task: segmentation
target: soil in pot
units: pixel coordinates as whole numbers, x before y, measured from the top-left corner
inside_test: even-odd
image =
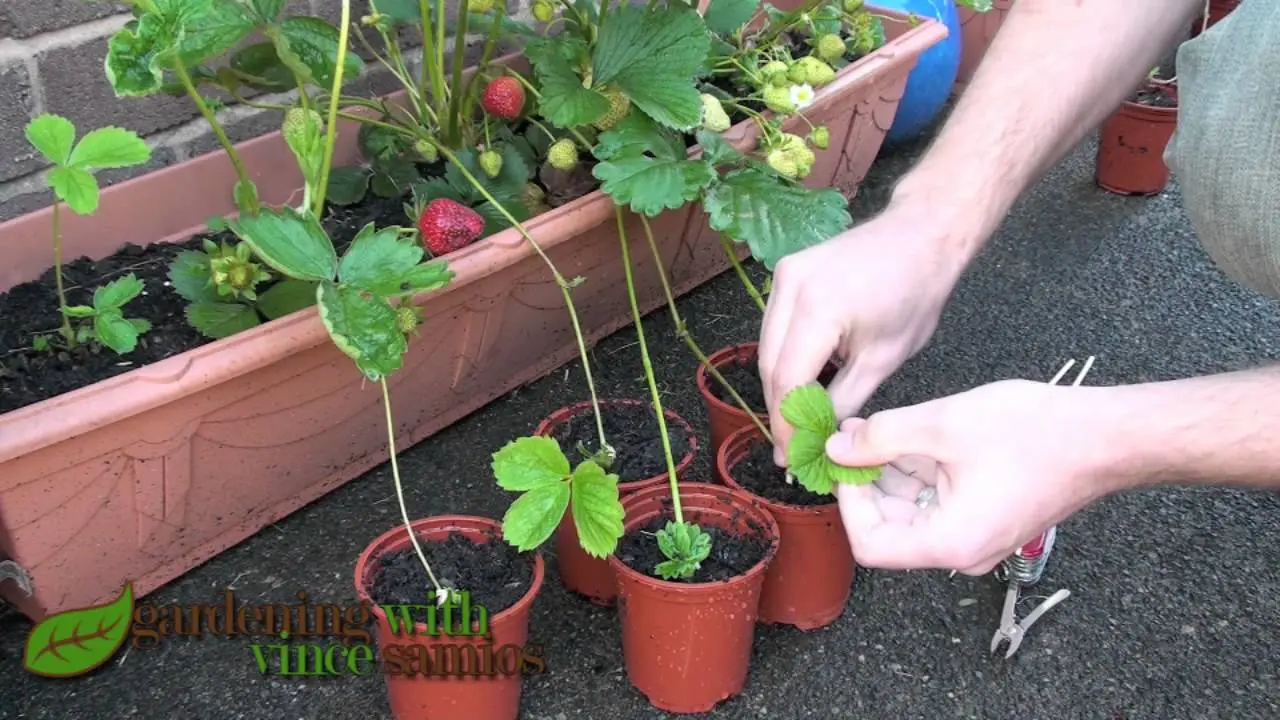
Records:
[[[436,576],[449,586],[468,591],[471,604],[485,607],[490,617],[512,607],[529,591],[533,578],[533,560],[508,544],[497,540],[477,544],[456,531],[442,541],[418,537]],[[388,553],[379,559],[374,581],[370,589],[371,599],[378,604],[423,604],[426,591],[433,587],[416,552],[411,548]],[[420,623],[428,621],[425,607],[414,619]]]
[[[756,413],[766,414],[767,410],[762,383],[759,373],[755,353],[746,358],[736,358],[717,368],[721,375]],[[710,391],[714,397],[740,411],[736,402],[722,384],[713,377],[708,377]],[[829,364],[816,380],[824,386],[828,386],[839,369]]]
[[[152,328],[140,337],[136,351],[122,357],[107,349],[92,350],[83,345],[71,352],[35,349],[36,337],[43,335],[60,342],[55,332],[61,326],[53,267],[37,280],[16,286],[0,294],[0,413],[10,412],[165,359],[213,342],[194,328],[185,317],[188,302],[168,284],[170,262],[182,251],[203,250],[203,241],[238,243],[233,233],[225,230],[199,234],[182,243],[128,244],[102,260],[64,258],[63,266],[68,305],[91,304],[95,288],[131,273],[145,284],[144,292],[125,306],[125,317],[149,320]],[[368,191],[362,200],[350,205],[329,204],[322,222],[340,256],[364,225],[413,227],[403,208],[410,196],[387,198]],[[552,207],[594,191],[596,184],[542,177],[539,183]],[[423,179],[442,176],[445,166],[440,162],[417,165],[417,171]],[[261,283],[255,289],[260,296],[281,279],[277,272],[274,280]]]
[[[856,568],[843,526],[837,501],[833,496],[813,493],[798,483],[787,484],[784,471],[772,464],[772,447],[754,426],[747,426],[732,434],[717,454],[716,471],[727,487],[744,490],[762,500],[778,524],[781,536],[777,554],[766,571],[759,609],[760,622],[792,625],[802,630],[812,630],[827,626],[840,617],[850,594]]]
[[[639,401],[605,400],[600,403],[606,435],[617,454],[610,472],[618,475],[620,496],[652,486],[669,484],[668,471],[656,417],[652,405]],[[607,560],[590,556],[582,549],[571,507],[556,530],[555,544],[561,581],[566,588],[597,605],[608,607],[613,604],[617,591],[614,573]],[[581,444],[588,452],[598,444],[598,430],[590,403],[581,403],[554,413],[537,431],[554,437],[567,452]],[[682,479],[698,447],[689,423],[667,409],[666,425],[677,467],[677,478]]]

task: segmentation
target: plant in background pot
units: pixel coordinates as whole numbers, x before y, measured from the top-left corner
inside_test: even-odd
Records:
[[[1095,180],[1099,187],[1121,195],[1149,196],[1162,192],[1168,183],[1170,172],[1164,160],[1164,152],[1176,128],[1178,108],[1176,76],[1163,81],[1158,78],[1160,68],[1156,68],[1138,89],[1101,125],[1096,156]]]
[[[777,554],[766,571],[759,612],[761,622],[793,625],[803,630],[819,629],[835,621],[842,613],[854,579],[855,563],[843,529],[839,508],[833,494],[836,483],[867,484],[879,478],[880,467],[850,468],[834,464],[825,453],[825,442],[838,431],[838,421],[831,401],[822,385],[814,383],[794,389],[781,401],[781,412],[794,431],[787,448],[788,472],[773,463],[773,443],[749,424],[734,432],[717,452],[715,461],[716,473],[726,486],[745,492],[763,503],[778,523],[781,537]],[[787,475],[793,473],[797,483]]]

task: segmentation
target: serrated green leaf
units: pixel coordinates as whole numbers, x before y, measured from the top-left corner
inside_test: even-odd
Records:
[[[33,147],[49,162],[56,165],[66,165],[75,142],[76,131],[74,125],[64,117],[46,113],[32,120],[25,128],[26,137]]]
[[[674,132],[661,127],[642,113],[630,113],[612,129],[600,135],[592,152],[598,160],[607,160],[615,156],[627,154],[649,153],[660,159],[673,160],[686,158],[687,154],[683,139]]]
[[[703,149],[702,160],[714,166],[718,166],[738,162],[744,157],[718,134],[705,130],[699,130],[696,135],[697,143]]]
[[[119,309],[142,293],[145,288],[144,283],[137,278],[135,274],[131,273],[95,289],[93,300],[94,307],[99,311],[107,309]]]
[[[166,3],[156,3],[175,6],[174,13],[181,28],[179,47],[183,62],[188,66],[194,66],[220,55],[235,46],[253,30],[255,25],[253,18],[237,3],[220,0],[172,0]]]
[[[94,332],[100,342],[120,355],[124,355],[131,352],[136,348],[138,337],[138,331],[131,322],[125,319],[119,310],[112,309],[104,310],[99,308],[94,317]]]
[[[785,395],[779,408],[783,417],[792,427],[823,436],[823,442],[838,429],[838,423],[833,404],[826,390],[820,384],[810,383],[795,388]]]
[[[565,481],[571,474],[570,464],[554,438],[542,436],[521,437],[508,443],[492,456],[491,468],[500,487],[509,491],[521,492]]]
[[[788,469],[800,482],[809,491],[822,495],[830,494],[834,485],[834,481],[829,470],[830,462],[826,455],[825,445],[829,435],[823,436],[808,430],[797,429],[788,442],[786,452]]]
[[[289,278],[285,278],[259,295],[256,308],[269,320],[277,319],[312,306],[316,301],[317,286],[316,282]]]
[[[721,35],[730,35],[744,26],[758,10],[761,0],[712,0],[704,17],[707,28],[712,32]]]
[[[422,246],[401,238],[399,228],[390,227],[377,230],[372,222],[360,230],[340,262],[338,276],[341,284],[367,289],[379,295],[386,296],[398,293],[405,278],[421,261],[424,255]]]
[[[634,112],[611,130],[601,135],[594,152],[601,161],[592,170],[594,177],[601,181],[601,190],[618,202],[637,212],[653,217],[668,209],[676,209],[696,198],[717,179],[714,168],[704,161],[688,159],[682,143],[671,133],[660,128],[651,120]]]
[[[828,4],[821,7],[810,13],[810,19],[813,25],[809,40],[811,45],[815,44],[818,38],[826,34],[838,34],[842,31],[843,13],[835,4]]]
[[[269,24],[274,22],[278,19],[286,4],[286,0],[248,0],[248,4],[257,16],[257,19],[261,22]]]
[[[740,242],[747,242],[754,257],[772,271],[780,259],[799,250],[822,243],[848,228],[852,222],[847,201],[840,192],[832,188],[814,190],[788,183],[755,168],[731,171],[707,191],[702,207],[708,212],[711,227]]]
[[[132,624],[134,601],[132,585],[125,585],[120,594],[112,601],[91,607],[72,610],[50,615],[38,623],[28,635],[23,660],[24,667],[31,673],[50,678],[62,678],[83,675],[100,666],[112,657],[128,638]]]
[[[593,63],[593,82],[596,86],[615,85],[641,110],[663,125],[682,130],[691,129],[701,124],[702,104],[694,82],[710,50],[709,34],[702,18],[690,5],[671,5],[651,10],[633,4],[623,4],[610,14],[599,31]]]
[[[152,324],[149,320],[137,318],[127,318],[127,320],[135,329],[139,335],[144,334],[152,329]]]
[[[374,165],[374,173],[371,179],[370,189],[376,194],[382,197],[391,198],[401,197],[413,187],[420,178],[415,163],[402,158],[394,158],[376,161]]]
[[[75,213],[82,215],[89,215],[96,211],[99,201],[99,189],[95,178],[89,173],[79,168],[55,167],[48,173],[47,180],[57,197],[67,204]]]
[[[89,132],[77,143],[66,165],[90,171],[94,170],[130,167],[146,163],[151,158],[151,149],[135,132],[116,127],[104,127]]]
[[[447,262],[444,258],[430,260],[420,264],[411,270],[404,278],[404,283],[414,295],[433,291],[447,286],[457,274],[448,269]]]
[[[549,122],[559,127],[571,127],[590,124],[603,117],[610,107],[609,99],[596,90],[583,86],[582,77],[565,56],[566,46],[586,48],[578,39],[555,40],[542,38],[530,41],[526,47],[525,53],[533,65],[540,89],[539,111]]]
[[[606,557],[615,550],[617,543],[624,533],[623,517],[625,513],[619,500],[618,476],[606,473],[596,462],[585,461],[574,469],[571,479],[571,510],[582,548],[591,556],[598,558]]]
[[[505,540],[522,552],[534,549],[549,539],[563,518],[570,501],[570,491],[569,482],[561,482],[539,486],[524,493],[511,504],[503,518],[503,532]]]
[[[306,16],[292,16],[278,23],[277,53],[286,64],[290,64],[290,53],[306,68],[309,81],[327,89],[332,87],[336,68],[339,46],[339,30],[320,18]],[[364,69],[363,60],[352,51],[345,54],[343,78],[345,82],[358,76]]]
[[[243,215],[230,224],[233,231],[242,241],[246,242],[263,261],[281,273],[298,279],[316,281],[334,279],[339,263],[335,249],[319,222],[309,213],[303,215],[289,206],[278,209],[263,208],[257,215]]]
[[[366,377],[374,381],[380,380],[401,368],[407,347],[406,337],[398,328],[395,308],[386,301],[363,289],[337,285],[327,280],[319,284],[317,303],[320,315],[335,345],[353,360]]]
[[[177,23],[167,20],[158,13],[146,12],[137,19],[128,23],[109,38],[104,67],[108,79],[117,97],[136,97],[153,95],[164,86],[164,69],[161,64],[161,55],[175,51],[181,30]]]
[[[354,204],[363,200],[369,188],[371,173],[363,167],[355,166],[349,166],[332,169],[327,189],[327,201],[333,204],[345,206]]]
[[[273,43],[263,42],[244,47],[232,55],[229,61],[229,66],[236,74],[239,81],[255,89],[268,92],[280,92],[296,87],[295,77],[289,69],[281,60]]]
[[[485,219],[486,224],[481,237],[487,237],[513,226],[505,215],[494,205],[486,201],[472,208]],[[503,208],[518,222],[522,222],[531,218],[531,212],[524,204],[506,195],[497,197],[502,203]]]
[[[240,303],[216,302],[197,302],[188,306],[185,313],[188,323],[206,337],[213,339],[222,339],[258,326],[261,322],[259,316],[250,306]]]
[[[467,193],[462,192],[446,179],[441,177],[434,177],[413,184],[413,196],[416,202],[424,205],[434,199],[447,198],[467,205],[471,199]],[[449,167],[454,167],[451,163]]]
[[[782,400],[780,408],[784,418],[794,429],[786,450],[788,468],[806,489],[821,495],[831,494],[835,483],[866,484],[879,479],[880,467],[852,468],[838,465],[826,455],[826,442],[838,429],[838,421],[832,401],[825,388],[815,382],[794,388]]]

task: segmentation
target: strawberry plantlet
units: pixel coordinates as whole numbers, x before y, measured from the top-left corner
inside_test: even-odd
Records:
[[[136,133],[116,127],[100,128],[89,132],[77,142],[75,126],[66,118],[46,113],[32,120],[25,128],[26,139],[52,167],[47,176],[47,182],[54,194],[52,209],[52,239],[56,288],[62,318],[58,333],[64,346],[71,350],[93,338],[120,354],[131,353],[136,346],[137,336],[151,328],[146,320],[124,320],[122,313],[123,305],[143,291],[142,283],[130,274],[131,283],[124,283],[124,278],[94,292],[94,306],[68,306],[62,264],[61,205],[65,204],[78,215],[91,215],[97,210],[100,191],[94,174],[97,170],[130,167],[146,163],[151,157],[150,148]],[[94,318],[94,325],[73,328],[72,318]]]
[[[880,467],[848,467],[837,464],[828,457],[825,449],[827,440],[838,431],[839,425],[832,401],[825,388],[815,382],[795,388],[784,397],[780,406],[781,414],[794,429],[786,450],[788,468],[806,489],[820,495],[831,495],[837,483],[864,485],[876,481],[882,472]]]
[[[522,551],[535,549],[550,538],[562,520],[566,509],[570,509],[582,549],[593,557],[602,558],[612,554],[623,533],[623,511],[619,498],[617,475],[607,473],[595,459],[587,459],[573,468],[555,438],[535,436],[519,438],[509,443],[493,455],[491,467],[500,487],[508,491],[521,493],[505,513],[502,524],[505,541]]]
[[[654,571],[662,578],[668,580],[678,580],[692,577],[710,554],[711,546],[711,537],[695,525],[677,522],[670,522],[655,534],[662,554],[669,559],[658,564]]]

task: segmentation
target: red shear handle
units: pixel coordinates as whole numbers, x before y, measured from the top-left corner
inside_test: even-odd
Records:
[[[1047,530],[1039,536],[1025,544],[1019,549],[1018,554],[1023,557],[1029,559],[1037,559],[1044,553],[1048,537],[1050,531]]]

